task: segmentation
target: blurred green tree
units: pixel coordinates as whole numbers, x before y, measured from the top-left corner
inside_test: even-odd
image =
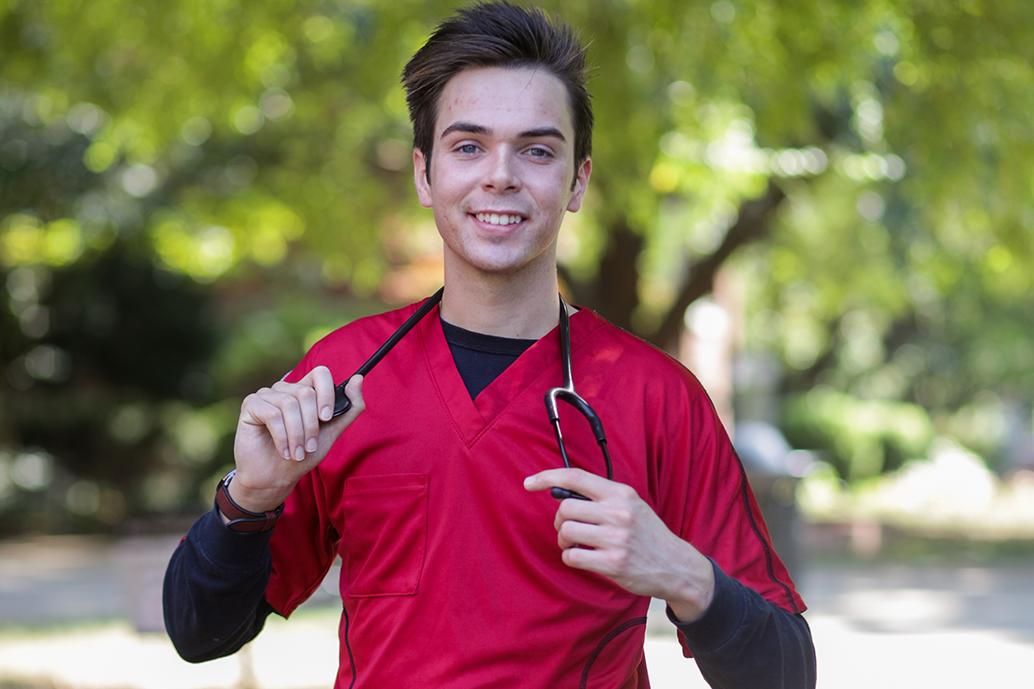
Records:
[[[433,226],[411,192],[410,133],[398,77],[402,64],[454,2],[290,2],[42,3],[8,0],[0,3],[0,265],[4,281],[2,425],[0,512],[13,515],[50,474],[53,500],[108,516],[161,511],[195,498],[226,459],[227,433],[239,393],[279,375],[312,337],[370,307],[362,298],[413,298],[433,288],[434,271],[413,269],[435,244]],[[718,271],[729,266],[750,275],[748,347],[771,352],[787,371],[780,390],[788,399],[827,383],[857,398],[909,401],[930,410],[938,427],[993,448],[1000,439],[974,429],[979,410],[1013,402],[1030,405],[1032,297],[1034,51],[1025,36],[1034,8],[1018,1],[900,2],[573,0],[541,3],[577,26],[589,41],[597,119],[591,196],[584,212],[571,218],[561,242],[562,276],[574,299],[666,348],[678,341],[687,305],[710,291]],[[59,409],[58,399],[92,399],[68,425],[83,437],[74,450],[25,409]],[[153,331],[138,342],[140,365],[75,326],[113,318],[116,332]],[[123,473],[99,469],[101,454],[136,457],[137,468]],[[114,452],[90,434],[115,438],[129,454]],[[82,311],[73,317],[65,309],[78,297]],[[98,370],[99,352],[117,364]]]

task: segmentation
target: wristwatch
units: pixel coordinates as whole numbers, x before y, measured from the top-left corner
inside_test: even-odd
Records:
[[[271,531],[283,511],[284,503],[273,510],[264,512],[254,512],[244,509],[235,502],[230,495],[228,487],[236,472],[236,468],[221,479],[217,487],[215,498],[215,506],[218,512],[229,520],[226,526],[232,531],[244,533],[255,533]]]

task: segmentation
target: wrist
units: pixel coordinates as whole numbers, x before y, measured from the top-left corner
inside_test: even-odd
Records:
[[[216,491],[215,500],[216,510],[225,526],[232,531],[247,533],[263,533],[272,530],[284,509],[283,503],[278,504],[275,508],[261,511],[250,509],[238,503],[230,493],[230,489],[237,470],[232,470],[220,481]]]
[[[257,513],[261,513],[277,509],[285,500],[292,487],[256,487],[249,485],[247,477],[242,475],[239,470],[235,470],[224,480],[227,484],[226,489],[234,503],[244,510]]]
[[[687,555],[675,580],[678,584],[668,595],[664,596],[665,601],[679,622],[690,623],[699,620],[707,610],[713,600],[715,589],[715,577],[711,561],[690,545],[686,544],[689,548]]]

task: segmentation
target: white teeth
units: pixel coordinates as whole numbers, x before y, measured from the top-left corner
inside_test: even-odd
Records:
[[[497,225],[507,225],[519,223],[522,218],[518,215],[503,214],[479,212],[475,215],[479,221]]]

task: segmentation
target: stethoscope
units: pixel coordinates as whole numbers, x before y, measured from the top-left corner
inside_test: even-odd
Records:
[[[600,418],[584,398],[575,391],[572,372],[569,316],[565,302],[560,298],[559,331],[564,382],[562,386],[549,389],[545,395],[545,406],[554,431],[563,464],[567,469],[571,466],[560,425],[558,401],[564,402],[575,408],[588,422],[602,453],[608,481],[613,479],[613,471],[605,434]],[[369,358],[358,367],[353,375],[366,376],[401,339],[441,301],[444,291],[444,286],[425,301]],[[353,406],[345,391],[347,380],[335,386],[335,398],[333,418],[345,413]],[[588,500],[585,496],[565,488],[553,487],[550,492],[558,500],[569,498]]]

